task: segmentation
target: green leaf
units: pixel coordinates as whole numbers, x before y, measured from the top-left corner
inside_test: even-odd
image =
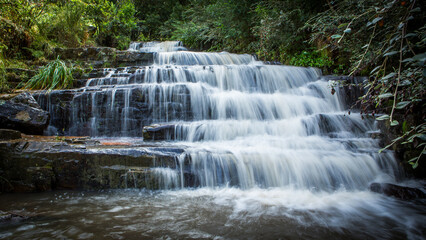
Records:
[[[375,73],[375,72],[381,68],[381,66],[378,66],[374,68],[370,73],[371,74]]]
[[[344,31],[344,33],[350,33],[351,32],[351,28],[346,28]]]
[[[378,17],[374,19],[373,18],[372,24],[375,24],[382,19],[382,17]]]
[[[418,35],[414,33],[409,33],[404,36],[406,38],[415,37]]]
[[[393,120],[390,124],[390,126],[395,126],[399,125],[399,122],[397,120]]]
[[[385,94],[381,94],[377,97],[380,98],[382,99],[385,98],[393,97],[393,94],[389,93],[383,93]]]
[[[401,82],[399,86],[408,86],[412,84],[411,81],[407,80],[405,80]]]
[[[394,37],[389,41],[390,45],[394,44],[392,43],[400,39],[400,35],[397,35]]]
[[[420,135],[416,137],[420,138],[422,141],[426,141],[426,134],[420,134]]]
[[[400,52],[396,51],[392,51],[387,53],[386,53],[382,56],[391,56],[396,54]]]
[[[342,35],[336,34],[334,35],[332,35],[331,38],[333,39],[337,39],[342,37]]]
[[[381,116],[376,118],[376,120],[381,121],[382,120],[386,120],[390,118],[389,115],[383,115]]]
[[[412,13],[417,12],[421,12],[421,11],[420,7],[416,7],[418,8],[415,8],[409,11]]]
[[[349,25],[349,23],[343,23],[339,25],[338,28],[343,28]]]
[[[412,57],[415,61],[423,61],[423,63],[426,59],[426,53],[421,53],[423,54],[418,54]]]
[[[407,122],[405,119],[402,125],[402,130],[405,134],[408,130],[408,127]]]
[[[382,78],[382,80],[385,80],[393,77],[397,74],[394,72],[391,73]]]
[[[418,163],[417,160],[414,164],[414,162],[409,162],[412,166],[413,169],[416,169],[418,167]]]
[[[411,102],[409,101],[404,101],[397,103],[395,108],[398,109],[402,109],[409,105]]]

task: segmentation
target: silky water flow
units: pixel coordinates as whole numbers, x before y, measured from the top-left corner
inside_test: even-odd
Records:
[[[378,131],[375,120],[363,119],[356,113],[348,114],[343,91],[336,87],[336,94],[331,94],[332,83],[324,79],[318,69],[265,64],[248,55],[221,53],[192,52],[185,49],[180,42],[151,42],[147,43],[132,43],[128,51],[141,52],[154,52],[154,64],[135,68],[105,69],[104,77],[89,79],[78,95],[74,96],[69,121],[72,125],[64,132],[69,135],[81,135],[89,133],[93,137],[142,137],[143,127],[153,124],[173,126],[166,140],[154,144],[174,145],[185,150],[176,157],[176,167],[157,167],[152,169],[159,180],[161,191],[141,189],[112,190],[104,192],[59,192],[34,195],[32,203],[25,203],[27,208],[36,208],[49,214],[51,218],[32,221],[9,230],[0,230],[0,238],[15,237],[41,237],[80,238],[109,237],[114,239],[174,238],[218,239],[422,239],[425,232],[425,201],[404,201],[369,191],[368,187],[371,182],[398,183],[404,185],[420,184],[404,180],[402,171],[391,151],[378,152],[380,147],[377,139],[371,138],[371,134]],[[16,194],[17,198],[1,204],[23,204]],[[184,177],[191,174],[192,186]]]

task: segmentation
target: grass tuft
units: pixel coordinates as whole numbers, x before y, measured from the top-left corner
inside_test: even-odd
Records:
[[[54,89],[64,89],[70,87],[72,87],[73,81],[72,71],[72,67],[67,67],[64,61],[60,60],[58,55],[57,59],[49,63],[45,66],[40,69],[37,75],[34,76],[24,84],[23,83],[23,88],[28,89],[35,89],[46,90],[50,91]]]

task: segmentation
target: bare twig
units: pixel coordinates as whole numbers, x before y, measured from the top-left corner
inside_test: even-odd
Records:
[[[378,23],[376,23],[373,29],[373,32],[370,39],[367,47],[362,57],[359,61],[357,65],[349,75],[350,76],[352,76],[356,71],[359,67],[363,60],[369,49],[371,44],[374,37],[377,24]]]

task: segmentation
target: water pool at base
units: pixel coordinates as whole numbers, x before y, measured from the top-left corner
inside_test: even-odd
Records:
[[[26,220],[0,223],[0,239],[422,239],[426,232],[424,225],[426,218],[424,207],[425,202],[412,202],[402,201],[367,191],[352,192],[340,191],[329,193],[280,188],[243,190],[234,188],[202,188],[170,191],[147,191],[135,189],[100,191],[101,192],[60,191],[26,194],[4,194],[0,196],[0,204],[4,210],[20,215],[28,215],[33,216]]]

